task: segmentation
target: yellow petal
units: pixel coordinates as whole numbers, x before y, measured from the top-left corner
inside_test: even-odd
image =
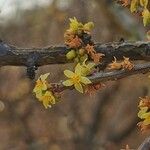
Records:
[[[81,63],[78,63],[75,68],[75,74],[81,75],[79,74],[81,74],[81,70],[82,68],[80,64]]]
[[[74,74],[73,72],[69,70],[65,70],[64,73],[66,77],[71,78],[75,75]]]
[[[47,73],[45,74],[40,76],[40,79],[43,81],[45,81],[49,75],[51,73]]]
[[[148,0],[140,0],[140,4],[141,6],[146,8],[148,4]]]
[[[148,113],[147,114],[148,107],[142,107],[139,109],[141,109],[138,113],[138,117],[142,119],[146,118]]]
[[[73,85],[73,81],[70,79],[65,81],[62,83],[64,86],[72,86]]]
[[[43,102],[44,107],[47,109],[49,105],[49,101],[45,100]]]
[[[149,117],[147,118],[143,121],[144,126],[145,125],[149,125],[150,123],[150,117]]]
[[[138,113],[138,117],[142,119],[146,119],[146,118],[150,117],[150,112],[146,113],[143,113],[142,111]]]
[[[86,64],[87,58],[83,61],[82,65],[85,66],[86,66]]]
[[[95,63],[89,63],[87,66],[87,68],[92,69],[95,65]]]
[[[75,83],[77,84],[74,84],[75,89],[81,93],[83,93],[83,88],[81,84],[79,83]]]
[[[36,97],[39,101],[43,101],[40,99],[42,99],[42,95],[43,96],[41,91],[37,92],[36,93]]]
[[[150,11],[148,9],[144,9],[142,13],[143,18],[143,22],[144,26],[148,26],[146,25],[150,24]]]
[[[50,100],[51,104],[55,104],[56,102],[55,101],[55,97],[53,96],[51,96],[51,102]]]
[[[86,77],[81,77],[80,81],[86,85],[87,84],[93,83]]]
[[[133,14],[133,12],[137,11],[139,3],[139,0],[132,0],[131,3],[130,8],[130,10]]]

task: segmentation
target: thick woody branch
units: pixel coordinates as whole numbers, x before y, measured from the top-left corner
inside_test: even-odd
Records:
[[[66,54],[69,50],[66,46],[52,46],[41,48],[18,48],[16,47],[3,42],[1,42],[0,45],[0,66],[10,65],[19,66],[28,66],[32,65],[36,66],[40,66],[52,64],[61,64],[68,63],[68,61],[65,56]],[[150,42],[112,42],[114,43],[101,44],[97,43],[96,45],[95,43],[95,49],[97,52],[105,54],[105,58],[104,56],[101,63],[107,63],[111,62],[114,56],[119,60],[123,60],[123,56],[129,57],[132,60],[141,60],[150,61]]]

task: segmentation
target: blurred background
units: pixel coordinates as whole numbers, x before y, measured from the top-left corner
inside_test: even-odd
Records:
[[[146,75],[139,75],[130,77],[114,82],[106,83],[106,87],[100,90],[94,96],[82,95],[75,91],[67,91],[63,94],[62,101],[50,109],[45,109],[42,104],[38,102],[32,94],[32,90],[36,80],[40,74],[50,72],[50,82],[57,82],[64,78],[63,70],[71,65],[53,65],[40,67],[34,81],[29,80],[26,75],[26,68],[20,67],[5,66],[0,68],[0,150],[119,150],[125,148],[127,143],[131,148],[136,149],[140,144],[149,134],[149,132],[142,134],[136,125],[138,121],[137,114],[137,107],[140,96],[149,95],[149,80]],[[129,10],[122,7],[109,0],[23,0],[0,0],[0,38],[10,44],[20,47],[41,47],[51,45],[60,45],[64,43],[63,35],[68,26],[70,17],[75,17],[83,22],[93,21],[95,25],[93,33],[93,38],[95,42],[101,42],[119,41],[122,37],[126,40],[145,40],[145,34],[148,28],[143,29],[142,19],[135,15],[130,14]]]

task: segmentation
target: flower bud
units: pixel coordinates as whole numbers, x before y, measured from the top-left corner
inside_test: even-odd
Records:
[[[84,25],[84,30],[89,31],[93,29],[94,27],[94,23],[93,22],[89,22]]]
[[[76,57],[76,55],[75,50],[73,50],[69,51],[66,55],[67,59],[70,60],[71,60]]]

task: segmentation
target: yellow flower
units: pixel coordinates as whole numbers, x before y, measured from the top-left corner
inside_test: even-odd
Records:
[[[146,25],[150,24],[150,11],[149,10],[145,8],[142,13],[143,18],[143,22],[144,26],[148,26]]]
[[[148,107],[144,107],[140,108],[140,111],[138,113],[138,117],[142,119],[145,119],[147,115],[147,113]]]
[[[131,3],[130,8],[130,10],[133,14],[133,12],[137,11],[139,4],[139,0],[132,0]]]
[[[146,8],[148,4],[148,0],[140,0],[140,5],[145,8]]]
[[[149,107],[145,106],[143,108],[143,105],[140,105],[139,104],[140,110],[138,113],[138,117],[144,121],[139,122],[138,125],[141,129],[143,131],[144,131],[150,128],[150,114]],[[140,103],[141,104],[141,100]]]
[[[85,24],[84,24],[83,28],[84,30],[89,32],[91,30],[94,28],[94,23],[93,22],[89,22]]]
[[[73,18],[74,19],[70,18],[70,30],[75,34],[79,31],[77,30],[83,29],[83,25],[80,21],[79,23],[75,17]]]
[[[90,74],[95,65],[95,63],[90,63],[86,64],[87,59],[85,59],[82,64],[81,67],[81,72],[82,76],[86,76]]]
[[[49,106],[50,108],[52,104],[55,104],[55,98],[52,92],[50,91],[46,91],[44,95],[39,99],[42,103],[43,102],[44,107],[47,109]]]
[[[42,96],[43,92],[43,91],[47,90],[47,81],[46,80],[49,75],[49,73],[47,73],[45,74],[40,76],[38,80],[37,79],[36,84],[33,90],[33,91],[36,95],[36,96],[38,99]]]
[[[80,92],[83,93],[83,89],[82,85],[86,85],[92,83],[87,77],[83,76],[81,72],[82,70],[82,68],[80,64],[78,63],[75,68],[75,73],[69,70],[65,70],[64,72],[65,76],[69,78],[69,79],[63,82],[63,85],[66,86],[70,86],[74,85],[75,89]]]
[[[142,109],[138,112],[138,116],[140,119],[144,119],[143,124],[143,125],[148,126],[146,125],[150,125],[150,112],[148,111],[148,107],[145,107],[141,108]]]

